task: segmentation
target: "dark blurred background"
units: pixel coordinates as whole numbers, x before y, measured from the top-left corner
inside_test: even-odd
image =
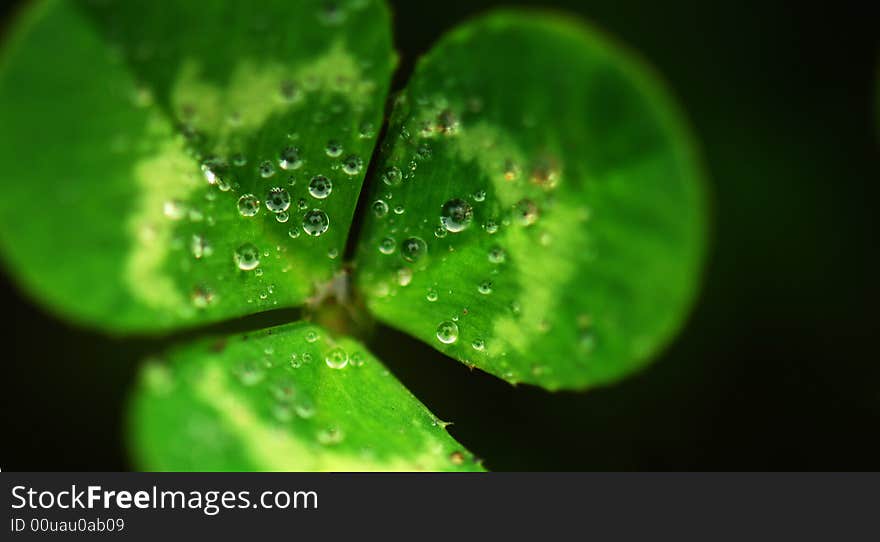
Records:
[[[391,330],[382,330],[371,347],[440,418],[455,422],[450,432],[495,470],[880,470],[880,364],[878,360],[876,218],[880,158],[876,109],[880,20],[867,3],[805,5],[809,3],[594,0],[578,2],[531,2],[578,13],[630,46],[659,70],[686,111],[702,148],[714,199],[713,243],[702,294],[685,330],[650,369],[616,386],[584,393],[549,393],[526,386],[514,388],[486,374],[472,371]],[[3,274],[0,301],[8,317],[0,385],[3,407],[0,466],[4,470],[120,470],[130,468],[124,444],[124,401],[141,358],[187,335],[161,340],[117,340],[63,323],[22,297]],[[499,3],[481,0],[418,2],[400,0],[394,4],[396,42],[403,61],[394,85],[403,86],[416,58],[455,23]],[[285,318],[284,312],[228,324],[229,329],[257,327]],[[4,27],[20,1],[1,5]]]

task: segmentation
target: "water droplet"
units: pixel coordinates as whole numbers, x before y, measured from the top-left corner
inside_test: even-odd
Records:
[[[261,163],[259,167],[259,173],[261,177],[266,178],[272,177],[275,173],[275,168],[270,161],[266,160]]]
[[[282,169],[287,170],[292,170],[297,169],[302,166],[303,162],[299,147],[289,146],[281,151],[279,158],[279,164]]]
[[[210,158],[201,163],[201,170],[207,182],[212,185],[216,184],[221,176],[225,169],[225,165],[222,160],[215,158]]]
[[[196,259],[201,259],[210,256],[213,252],[213,248],[203,235],[199,234],[194,234],[191,239],[190,247],[193,255]]]
[[[300,358],[297,353],[292,353],[290,357],[290,361],[289,363],[291,368],[296,369],[300,369],[298,368],[302,367],[302,362]]]
[[[483,228],[487,233],[492,234],[496,233],[498,230],[498,225],[496,221],[491,220],[486,222],[483,226]]]
[[[457,324],[451,321],[444,321],[439,324],[436,330],[436,336],[439,341],[444,344],[451,344],[457,342],[459,331]]]
[[[241,153],[236,153],[238,154],[233,155],[232,160],[233,165],[240,167],[247,165],[247,159],[245,155]]]
[[[363,160],[359,157],[354,155],[350,155],[343,160],[342,168],[344,172],[348,175],[353,176],[359,174],[363,167]]]
[[[319,236],[326,232],[329,227],[329,217],[324,211],[317,209],[313,209],[304,216],[302,225],[305,232],[311,236]]]
[[[399,186],[402,181],[402,176],[401,172],[399,168],[395,166],[391,166],[386,169],[382,176],[382,179],[385,184],[389,186]]]
[[[323,445],[334,445],[338,444],[344,440],[344,434],[339,428],[331,427],[320,431],[317,435],[318,442]]]
[[[482,351],[485,349],[485,345],[484,341],[480,338],[475,338],[472,342],[472,347],[473,349],[478,351]]]
[[[237,203],[239,214],[244,217],[251,217],[257,214],[259,210],[260,204],[259,200],[252,194],[245,194],[240,197]]]
[[[290,407],[287,403],[279,402],[274,405],[272,409],[272,413],[276,420],[280,422],[285,422],[289,421],[292,417],[292,412]]]
[[[292,81],[288,80],[283,80],[280,85],[280,96],[282,100],[289,103],[298,100],[302,95],[302,91],[298,85]]]
[[[168,218],[172,220],[179,220],[185,216],[186,212],[186,208],[184,204],[177,200],[170,200],[163,203],[163,214]]]
[[[232,187],[232,185],[223,177],[218,177],[217,184],[218,189],[223,192],[228,192]]]
[[[437,290],[433,288],[429,288],[427,292],[426,297],[427,301],[432,302],[434,302],[438,300],[439,296]]]
[[[390,237],[385,237],[380,241],[379,246],[379,251],[383,254],[389,255],[393,253],[396,247],[396,243],[394,239]]]
[[[520,304],[516,301],[512,301],[510,304],[510,309],[512,313],[515,316],[519,316],[521,313],[521,309],[522,311]]]
[[[377,217],[383,217],[388,213],[389,209],[388,205],[382,200],[376,200],[372,205],[373,214]]]
[[[397,273],[398,277],[398,284],[403,287],[407,286],[411,283],[413,275],[412,270],[407,267],[403,267],[398,269]]]
[[[486,194],[485,190],[477,190],[472,196],[475,202],[481,202],[485,201],[486,195]]]
[[[212,290],[204,286],[196,286],[191,293],[191,302],[195,307],[200,309],[205,308],[214,302],[215,296]]]
[[[326,144],[325,151],[327,156],[335,158],[340,156],[343,151],[343,147],[338,141],[332,140]]]
[[[234,260],[240,270],[247,271],[252,270],[258,267],[260,262],[260,254],[258,248],[251,243],[245,243],[238,247],[234,254]]]
[[[317,199],[323,199],[329,196],[332,191],[332,182],[326,177],[322,175],[317,175],[311,179],[308,189],[311,196]]]
[[[302,198],[298,200],[297,205],[300,210],[304,210],[309,207],[308,206],[308,201]]]
[[[299,400],[296,404],[294,408],[295,412],[299,417],[303,419],[307,419],[311,418],[315,415],[316,411],[314,404],[308,399],[303,398]]]
[[[375,129],[372,123],[366,122],[361,124],[359,128],[359,137],[363,139],[371,138],[375,136]]]
[[[404,240],[401,246],[401,254],[404,259],[409,262],[417,262],[427,251],[427,244],[421,238],[415,237],[411,237]]]
[[[404,214],[405,210],[405,209],[403,205],[398,205],[394,207],[393,212],[398,215]]]
[[[343,369],[349,364],[349,354],[341,347],[334,347],[325,354],[325,362],[327,366],[333,369]]]
[[[519,176],[520,172],[520,168],[516,163],[511,160],[506,160],[504,166],[504,176],[507,181],[511,181],[516,180]]]
[[[518,223],[524,226],[529,226],[533,224],[538,220],[539,212],[536,204],[530,200],[524,199],[516,203],[514,209],[514,217]]]
[[[258,364],[252,361],[241,363],[235,371],[236,376],[243,385],[250,386],[257,384],[263,379],[264,373]]]
[[[456,198],[448,201],[441,207],[441,225],[448,231],[454,233],[460,232],[467,228],[472,220],[473,216],[473,210],[470,204],[461,199]]]
[[[330,248],[332,249],[329,249],[327,254],[329,259],[335,259],[337,258],[339,253],[338,249],[334,248]]]
[[[498,264],[505,262],[506,258],[506,252],[500,247],[496,246],[491,249],[488,254],[488,258],[491,263]]]
[[[559,168],[555,159],[544,156],[532,167],[531,182],[547,190],[552,190],[557,186],[559,179]]]
[[[287,211],[283,211],[276,214],[275,215],[276,221],[280,223],[286,223],[289,219],[289,214]]]
[[[287,402],[291,402],[297,397],[297,389],[292,379],[288,378],[283,378],[273,383],[270,389],[271,395],[278,401]]]
[[[442,226],[437,226],[437,227],[434,232],[435,237],[439,238],[443,238],[447,236],[448,233],[445,227],[441,225]]]
[[[426,143],[422,143],[417,150],[417,155],[420,159],[425,160],[430,159],[432,155],[432,151],[431,147]]]
[[[308,330],[305,335],[306,342],[313,343],[317,341],[319,337],[318,333],[314,330]]]
[[[492,291],[492,281],[485,280],[479,284],[478,289],[479,293],[486,295],[490,294]]]
[[[290,195],[286,189],[280,187],[276,187],[269,190],[266,196],[266,202],[265,202],[267,209],[274,213],[281,213],[287,210],[290,205]]]
[[[441,133],[448,136],[454,135],[458,132],[459,126],[459,121],[453,112],[447,109],[440,113],[437,118],[436,129]]]
[[[300,232],[299,228],[293,227],[288,230],[288,234],[290,238],[295,239],[299,237],[300,236]]]
[[[362,367],[365,362],[364,355],[360,352],[355,351],[351,356],[350,362],[352,366],[357,367]]]

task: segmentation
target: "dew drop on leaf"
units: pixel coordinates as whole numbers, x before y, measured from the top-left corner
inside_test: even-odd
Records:
[[[296,404],[294,408],[295,412],[299,417],[303,419],[307,419],[311,418],[315,415],[316,411],[314,404],[308,399],[300,399]]]
[[[250,386],[257,384],[263,379],[264,373],[258,364],[252,361],[242,362],[236,369],[235,374],[236,376],[243,385]]]
[[[201,170],[207,182],[212,185],[217,183],[225,166],[222,161],[216,158],[210,158],[201,163]]]
[[[491,263],[496,264],[500,264],[506,261],[506,254],[504,250],[500,247],[496,247],[491,248],[488,254],[488,258]]]
[[[444,344],[451,344],[457,341],[459,333],[458,325],[451,321],[444,321],[439,324],[436,331],[436,336],[439,341]]]
[[[302,225],[304,230],[308,235],[317,237],[326,232],[329,227],[329,217],[324,211],[317,209],[313,209],[304,216]]]
[[[467,228],[471,222],[473,217],[473,210],[470,204],[461,199],[456,198],[448,201],[442,206],[440,220],[443,227],[448,231],[454,233],[460,232]]]
[[[191,293],[191,303],[197,308],[201,309],[205,308],[213,303],[215,297],[212,290],[204,286],[196,286]]]
[[[327,156],[335,158],[340,156],[343,151],[343,147],[338,141],[332,140],[327,143],[325,148],[325,152]]]
[[[393,253],[396,247],[396,243],[394,239],[390,237],[385,237],[380,241],[379,246],[379,251],[383,254],[389,255]]]
[[[329,196],[332,191],[332,182],[325,176],[321,175],[317,175],[311,179],[308,189],[311,196],[317,199],[323,199]]]
[[[163,214],[168,218],[172,220],[180,220],[186,213],[186,209],[183,203],[177,200],[168,200],[163,205]]]
[[[343,160],[342,169],[345,174],[352,176],[357,175],[362,170],[363,166],[363,162],[361,158],[354,155],[350,155]]]
[[[359,137],[363,139],[371,138],[375,136],[375,129],[373,124],[368,122],[364,122],[359,128]]]
[[[266,160],[261,163],[259,167],[259,173],[261,177],[266,178],[272,177],[275,173],[275,168],[270,161]]]
[[[411,237],[404,240],[401,246],[401,254],[404,259],[409,262],[417,262],[427,251],[427,245],[425,241],[418,237]]]
[[[407,286],[411,283],[413,275],[412,270],[407,267],[400,267],[397,272],[398,284],[403,287]]]
[[[514,207],[514,219],[520,224],[524,226],[529,226],[537,222],[539,216],[539,212],[536,204],[530,200],[524,199],[516,203]]]
[[[325,362],[327,366],[333,369],[343,369],[349,364],[349,356],[345,349],[341,347],[334,347],[327,352],[325,356]]]
[[[377,217],[382,217],[388,214],[389,208],[386,202],[382,200],[376,200],[372,205],[373,214]]]
[[[190,247],[193,258],[200,259],[210,256],[213,252],[213,248],[204,236],[200,234],[194,234],[191,239]]]
[[[289,80],[281,81],[280,88],[280,96],[282,100],[289,103],[295,101],[301,97],[302,91],[297,84]]]
[[[382,176],[382,180],[386,185],[391,186],[399,186],[402,181],[402,174],[399,168],[395,166],[391,166],[385,170]]]
[[[259,210],[260,204],[259,200],[252,194],[245,194],[240,197],[237,204],[239,214],[244,217],[251,217],[257,214]]]
[[[258,267],[260,262],[260,254],[258,249],[253,243],[245,243],[237,248],[234,253],[234,260],[239,269],[246,271],[252,270]]]
[[[301,157],[299,148],[292,146],[288,146],[281,151],[279,158],[279,164],[282,169],[289,170],[297,169],[302,166],[303,162]]]
[[[276,187],[271,189],[270,189],[266,196],[266,202],[265,202],[267,209],[274,213],[281,213],[287,210],[290,206],[290,196],[287,190],[281,187]]]
[[[344,433],[340,429],[333,427],[319,431],[317,438],[318,442],[323,445],[335,445],[341,443],[344,439]]]

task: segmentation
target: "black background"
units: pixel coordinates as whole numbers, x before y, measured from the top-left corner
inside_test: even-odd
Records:
[[[549,3],[589,19],[630,46],[658,69],[686,110],[702,148],[712,190],[714,231],[704,290],[684,332],[650,369],[616,386],[585,393],[550,393],[526,386],[514,388],[484,373],[475,372],[392,330],[382,329],[370,346],[436,415],[453,422],[452,435],[498,470],[877,470],[880,463],[880,365],[877,353],[878,296],[875,233],[880,144],[877,140],[878,18],[864,3],[837,3],[811,8],[799,3],[599,0]],[[111,339],[93,331],[69,326],[22,297],[3,274],[0,302],[7,316],[0,382],[3,406],[0,466],[3,470],[118,470],[130,468],[124,444],[124,404],[140,358],[188,335],[162,339]],[[402,63],[394,84],[402,87],[415,59],[453,24],[496,3],[484,1],[396,2],[394,32]],[[214,330],[245,329],[283,322],[290,314],[283,311],[217,326]],[[5,23],[14,6],[1,4]]]

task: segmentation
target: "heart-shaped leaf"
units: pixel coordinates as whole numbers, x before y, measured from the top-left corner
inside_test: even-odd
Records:
[[[355,340],[334,338],[319,327],[300,323],[227,339],[207,339],[171,352],[166,359],[146,365],[132,407],[132,442],[140,466],[153,470],[246,471],[254,470],[301,471],[482,470],[478,462],[446,433],[445,426],[399,383],[380,362]]]
[[[473,21],[448,34],[417,66],[411,81],[397,100],[371,192],[370,209],[359,244],[357,284],[363,289],[370,309],[383,320],[423,340],[451,356],[513,382],[530,382],[549,388],[582,388],[614,381],[642,366],[680,326],[696,289],[705,241],[705,195],[694,150],[679,112],[653,74],[599,33],[562,17],[541,13],[501,11]]]
[[[189,2],[160,0],[132,3],[97,1],[39,2],[25,13],[5,48],[0,67],[0,151],[4,196],[0,202],[0,245],[17,278],[42,301],[71,318],[119,331],[166,329],[303,303],[317,284],[328,280],[339,266],[357,198],[380,123],[393,63],[388,11],[382,2],[362,1],[333,5],[315,0],[292,2],[286,0]]]

